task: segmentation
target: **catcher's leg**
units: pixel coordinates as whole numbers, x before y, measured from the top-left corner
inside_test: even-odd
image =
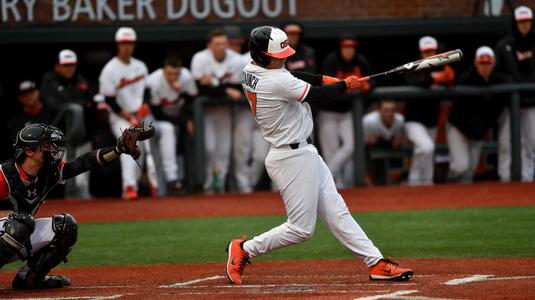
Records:
[[[16,275],[12,284],[13,289],[55,288],[71,285],[70,280],[63,276],[47,276],[50,270],[66,259],[77,239],[77,224],[75,219],[69,214],[63,214],[61,215],[55,215],[52,219],[48,219],[47,228],[40,229],[46,231],[52,229],[54,236],[44,247],[35,250],[29,259],[21,268]],[[37,230],[40,230],[39,226]]]
[[[7,219],[2,220],[2,226],[3,230],[0,234],[0,268],[9,262],[13,261],[17,258],[17,254],[21,253],[30,239],[30,237],[35,227],[35,222],[32,216],[28,214],[19,213],[15,213],[10,215]]]

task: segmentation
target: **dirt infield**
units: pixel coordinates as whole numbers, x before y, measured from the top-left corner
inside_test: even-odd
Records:
[[[76,268],[62,268],[55,271],[72,278],[73,287],[49,291],[13,291],[8,288],[14,272],[0,272],[0,299],[7,299],[242,299],[262,298],[279,299],[388,299],[534,299],[535,292],[535,258],[523,259],[420,259],[399,259],[401,264],[415,269],[415,276],[408,282],[380,282],[368,280],[366,267],[357,260],[339,260],[255,262],[247,268],[243,286],[231,286],[224,277],[224,263]],[[49,216],[59,212],[70,212],[82,223],[126,221],[177,218],[284,214],[284,208],[278,195],[274,193],[258,193],[250,195],[196,196],[173,199],[146,199],[130,202],[117,200],[79,201],[51,201],[42,207],[39,215]],[[375,188],[345,190],[342,193],[351,211],[374,211],[449,208],[513,206],[535,206],[535,184],[504,184],[446,185],[419,188],[399,187]]]
[[[228,216],[271,215],[285,215],[284,207],[279,195],[275,193],[264,192],[244,195],[236,194],[201,196],[191,196],[176,198],[144,199],[128,202],[116,199],[85,201],[74,200],[66,201],[49,201],[39,211],[38,216],[48,216],[62,212],[69,212],[81,223],[107,222],[183,218]],[[405,210],[443,208],[515,206],[535,205],[535,183],[511,183],[505,184],[485,183],[469,185],[440,185],[432,187],[392,187],[348,189],[341,192],[348,205],[349,209],[354,212],[365,211]]]
[[[415,269],[416,274],[410,282],[397,282],[369,281],[365,267],[357,261],[348,260],[300,261],[296,262],[286,261],[254,263],[247,268],[243,285],[237,286],[229,285],[223,271],[224,264],[166,265],[131,267],[104,267],[77,269],[63,269],[62,273],[73,279],[73,287],[50,291],[40,291],[24,292],[9,290],[5,283],[10,281],[14,273],[0,273],[1,286],[0,298],[20,298],[24,299],[40,297],[47,299],[189,299],[250,299],[255,298],[288,299],[439,299],[529,299],[535,295],[535,259],[404,259],[400,262]]]

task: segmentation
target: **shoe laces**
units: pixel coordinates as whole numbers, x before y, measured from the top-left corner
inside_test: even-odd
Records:
[[[391,257],[387,257],[389,258],[383,258],[382,261],[387,264],[393,266],[391,267],[398,268],[399,266],[399,264],[391,260]]]
[[[247,254],[243,248],[243,243],[244,243],[246,238],[244,234],[243,239],[244,240],[240,243],[240,247],[241,249],[244,253],[240,258],[238,266],[238,271],[240,275],[242,275],[244,269],[247,264],[250,264],[250,260]]]

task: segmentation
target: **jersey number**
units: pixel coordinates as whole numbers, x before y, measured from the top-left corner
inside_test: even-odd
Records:
[[[250,104],[252,111],[254,117],[256,118],[256,108],[257,98],[257,94],[246,89],[245,90],[245,94]]]

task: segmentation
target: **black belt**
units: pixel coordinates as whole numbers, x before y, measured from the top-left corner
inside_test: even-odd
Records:
[[[298,149],[301,142],[297,142],[299,143],[295,143],[289,144],[289,145],[292,150]],[[310,137],[306,139],[307,144],[311,144],[311,140]]]

